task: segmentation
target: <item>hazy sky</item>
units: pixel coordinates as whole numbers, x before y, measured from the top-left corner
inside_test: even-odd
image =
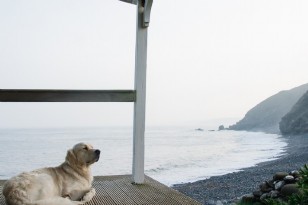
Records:
[[[241,118],[251,108],[264,99],[282,90],[290,89],[308,82],[308,0],[198,0],[194,1],[174,0],[154,0],[148,40],[147,111],[147,125],[185,125],[206,126],[207,120],[226,118]],[[134,60],[136,7],[116,0],[26,0],[0,0],[0,89],[133,89],[134,81]],[[0,103],[0,127],[91,126],[119,126],[132,124],[133,103]]]

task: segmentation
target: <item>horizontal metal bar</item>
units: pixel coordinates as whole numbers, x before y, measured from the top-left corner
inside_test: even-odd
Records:
[[[0,89],[0,102],[135,102],[136,98],[136,90],[37,90],[15,89]]]

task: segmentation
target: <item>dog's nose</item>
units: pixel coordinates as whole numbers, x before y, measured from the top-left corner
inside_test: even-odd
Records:
[[[98,155],[100,155],[100,150],[95,150],[95,154]]]

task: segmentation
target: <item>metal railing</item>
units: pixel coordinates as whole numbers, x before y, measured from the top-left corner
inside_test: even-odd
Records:
[[[136,90],[47,90],[31,89],[33,90],[27,89],[0,89],[0,102],[135,102],[136,98]]]

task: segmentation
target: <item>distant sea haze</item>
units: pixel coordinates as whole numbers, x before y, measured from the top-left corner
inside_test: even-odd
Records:
[[[198,131],[193,128],[176,128],[166,127],[164,128],[150,128],[146,131],[145,164],[145,173],[159,181],[169,186],[180,183],[191,182],[211,177],[241,170],[246,167],[254,166],[258,163],[275,159],[282,155],[284,149],[287,145],[279,135],[256,132],[234,131],[221,131],[217,132],[202,131]],[[56,166],[63,162],[67,151],[75,144],[79,142],[86,142],[90,143],[102,151],[100,159],[98,163],[94,164],[92,170],[94,175],[112,175],[131,174],[132,160],[132,129],[124,128],[87,128],[82,129],[0,129],[0,179],[7,179],[21,172],[48,166]]]

